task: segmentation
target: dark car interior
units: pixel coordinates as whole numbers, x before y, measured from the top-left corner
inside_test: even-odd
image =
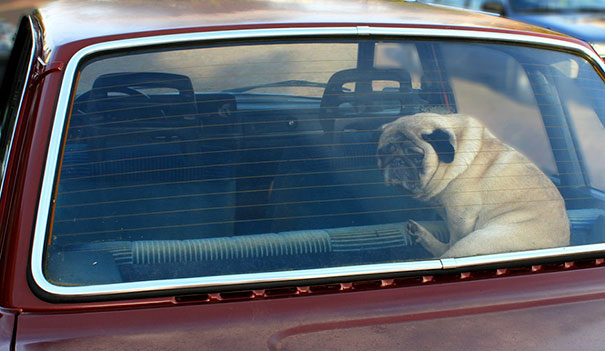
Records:
[[[430,255],[404,232],[407,218],[429,224],[440,219],[435,209],[386,184],[376,162],[376,148],[381,126],[401,116],[431,110],[457,112],[456,102],[446,72],[430,65],[437,65],[438,45],[418,44],[419,54],[436,59],[427,60],[421,88],[414,88],[407,70],[371,67],[361,60],[357,68],[335,72],[325,85],[322,98],[255,93],[254,87],[241,91],[195,92],[190,78],[180,74],[153,72],[119,72],[98,76],[89,91],[75,98],[66,139],[53,224],[52,248],[48,251],[47,274],[55,284],[91,284],[232,274],[430,259]],[[560,173],[551,177],[565,198],[572,229],[572,245],[605,242],[604,200],[588,187],[582,174],[581,156],[575,152],[573,138],[563,109],[556,109],[546,76],[540,67],[527,66],[536,96],[541,96],[545,124]],[[372,87],[376,81],[393,83],[379,91]],[[93,260],[99,273],[92,278],[88,271]],[[289,81],[283,85],[303,85],[309,82]]]

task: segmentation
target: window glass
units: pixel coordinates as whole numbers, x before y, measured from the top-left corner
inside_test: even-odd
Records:
[[[528,74],[519,61],[502,50],[491,50],[482,46],[464,45],[449,45],[444,50],[444,56],[452,58],[443,62],[449,72],[459,112],[471,115],[481,119],[490,130],[501,140],[521,151],[542,169],[549,174],[555,174],[556,166],[540,110],[539,105],[531,86]],[[491,61],[483,60],[488,50]],[[507,108],[493,108],[499,105]],[[492,69],[498,67],[504,69]]]
[[[604,82],[588,62],[565,53],[526,47],[466,42],[353,40],[334,42],[277,42],[134,52],[98,57],[81,66],[63,149],[44,267],[49,282],[68,286],[309,269],[481,255],[604,242],[603,166],[598,153],[603,147]]]

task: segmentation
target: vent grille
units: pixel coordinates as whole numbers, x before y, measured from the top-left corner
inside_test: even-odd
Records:
[[[323,231],[304,231],[279,234],[269,234],[224,238],[216,238],[200,240],[188,240],[138,241],[132,243],[133,264],[152,264],[179,263],[235,259],[250,258],[262,258],[266,257],[326,253],[331,251],[331,245],[327,233]]]

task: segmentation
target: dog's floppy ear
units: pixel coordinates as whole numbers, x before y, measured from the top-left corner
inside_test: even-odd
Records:
[[[433,148],[437,154],[440,161],[446,163],[450,163],[454,160],[455,154],[455,150],[452,141],[452,135],[448,132],[442,129],[436,129],[430,134],[422,134],[422,138],[430,144]]]

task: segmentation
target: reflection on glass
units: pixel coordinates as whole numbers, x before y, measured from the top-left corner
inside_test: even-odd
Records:
[[[278,42],[134,52],[96,58],[84,64],[77,84],[63,154],[45,266],[47,278],[58,285],[82,285],[307,269],[422,260],[605,242],[603,190],[605,185],[600,152],[603,148],[604,82],[588,62],[565,53],[518,46],[460,42],[343,40],[336,42]],[[482,230],[484,240],[471,240]]]

